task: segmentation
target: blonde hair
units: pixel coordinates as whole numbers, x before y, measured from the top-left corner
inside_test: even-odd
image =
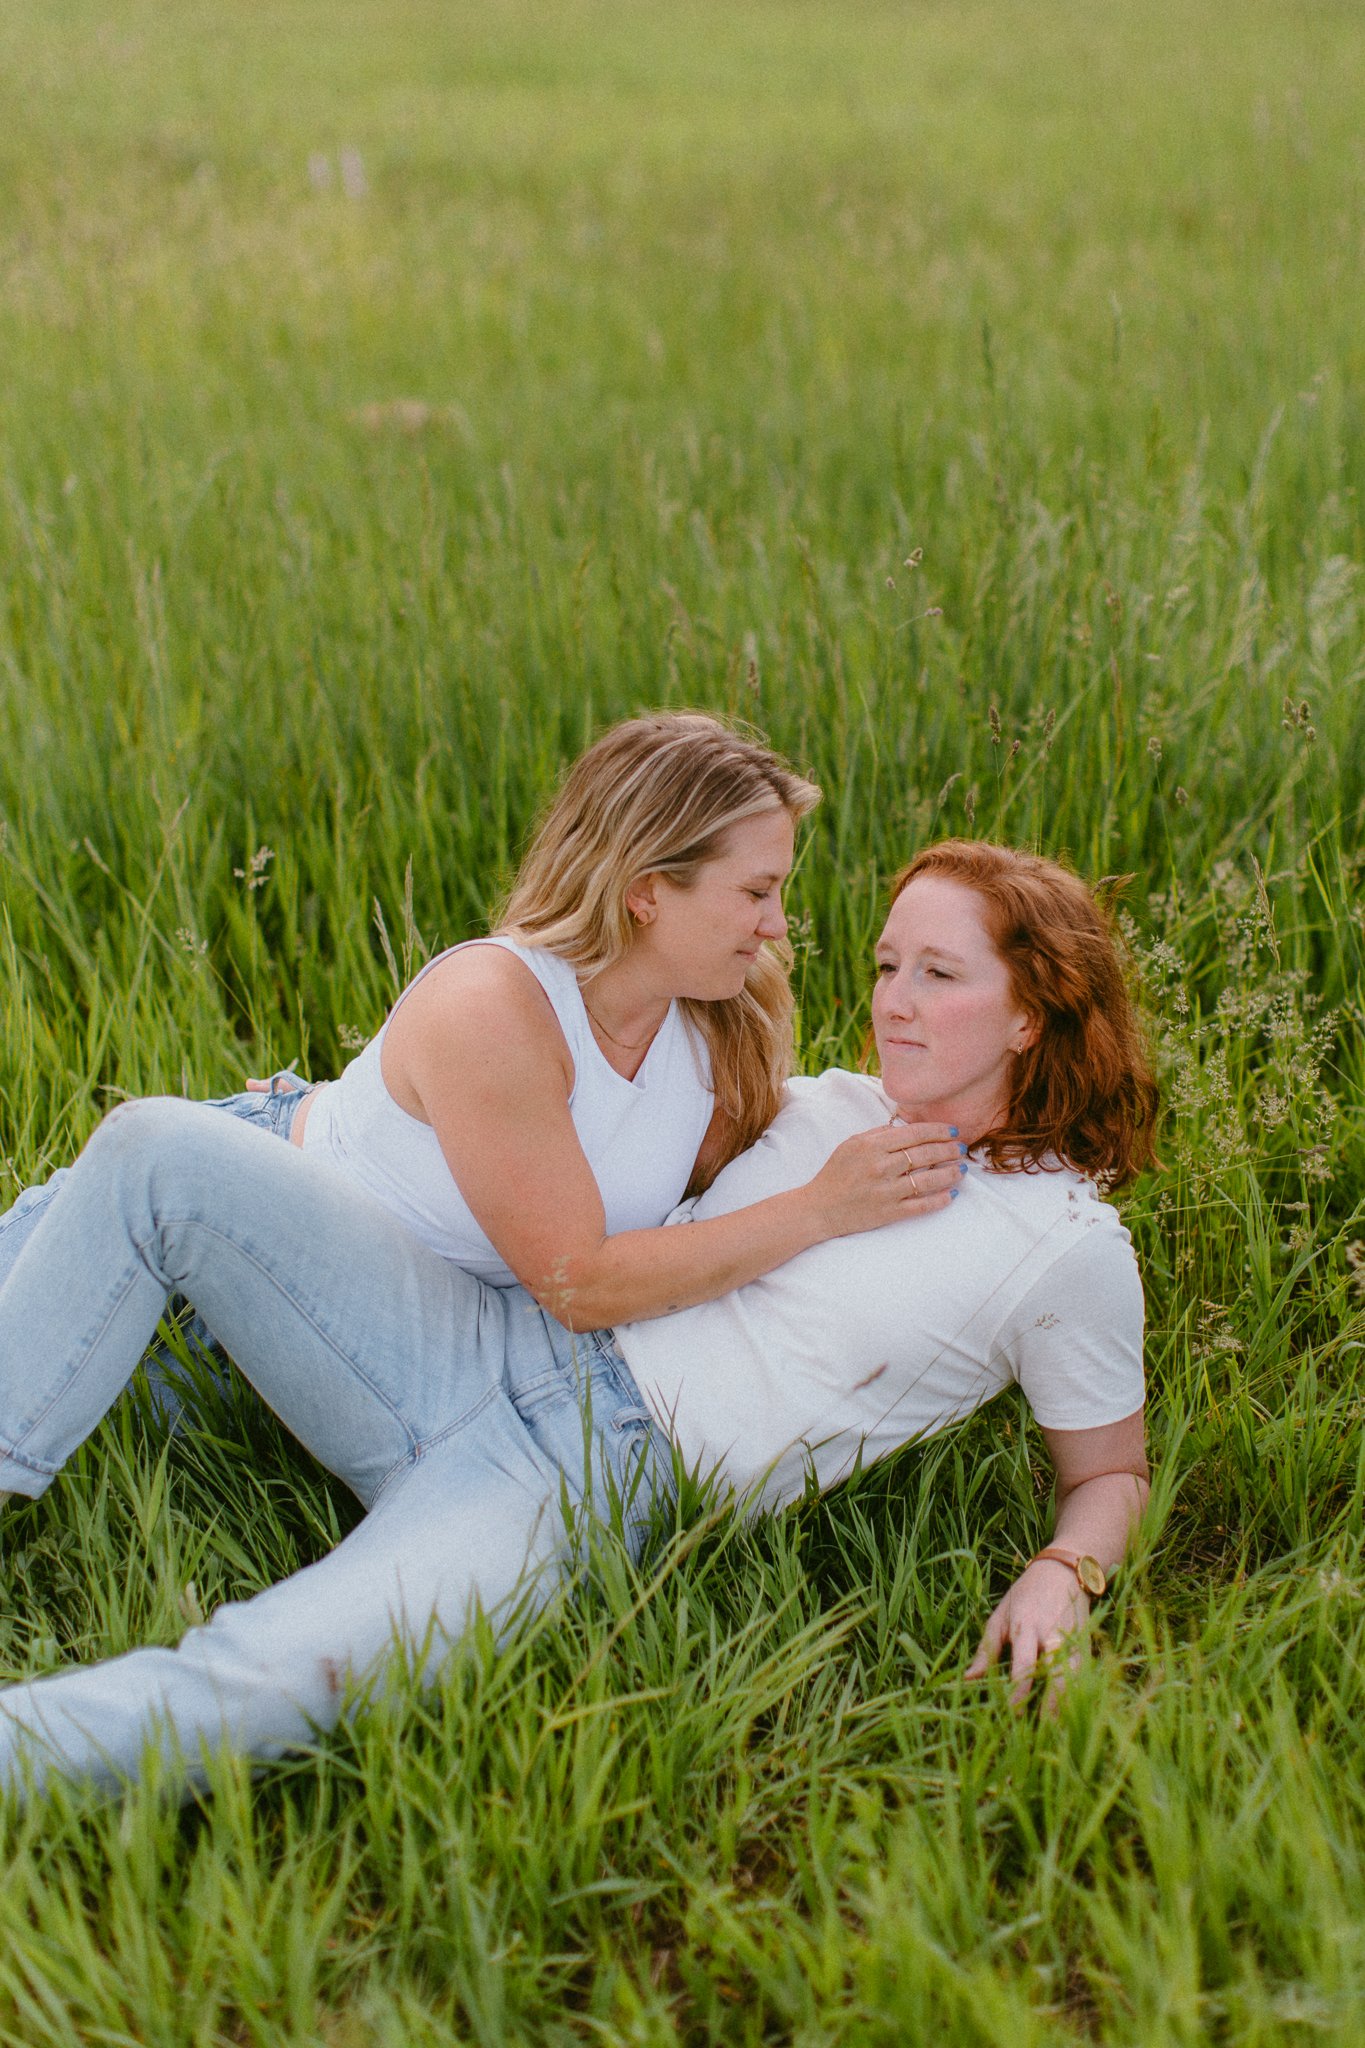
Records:
[[[566,960],[585,982],[625,956],[636,934],[626,899],[631,886],[652,872],[685,889],[720,851],[722,835],[745,820],[783,809],[796,821],[816,807],[822,793],[765,746],[708,714],[658,711],[612,727],[574,763],[521,865],[495,929],[522,944],[547,948]],[[793,1062],[791,954],[785,943],[764,943],[738,996],[715,1001],[681,998],[680,1008],[707,1048],[716,1100],[727,1122],[723,1147],[708,1164],[711,1173],[758,1139],[777,1113]]]

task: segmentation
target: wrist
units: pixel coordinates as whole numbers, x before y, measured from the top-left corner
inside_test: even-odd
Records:
[[[1069,1572],[1082,1591],[1093,1599],[1102,1596],[1107,1589],[1108,1579],[1104,1568],[1093,1555],[1065,1545],[1047,1545],[1030,1560],[1030,1564],[1048,1562]]]
[[[822,1201],[816,1182],[812,1181],[775,1198],[787,1207],[793,1242],[787,1256],[829,1241],[840,1234],[831,1212]]]

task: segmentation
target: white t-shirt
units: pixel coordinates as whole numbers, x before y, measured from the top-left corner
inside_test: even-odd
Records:
[[[1092,1428],[1128,1417],[1143,1403],[1141,1287],[1128,1233],[1088,1180],[1068,1169],[1002,1173],[972,1162],[959,1198],[945,1210],[815,1246],[767,1275],[712,1302],[616,1328],[617,1342],[642,1393],[691,1466],[722,1467],[725,1478],[757,1504],[777,1507],[801,1495],[811,1466],[823,1487],[854,1469],[964,1417],[1011,1383],[1021,1385],[1040,1425],[1060,1429]],[[846,1136],[888,1121],[893,1106],[872,1077],[834,1070],[790,1085],[788,1101],[760,1142],[728,1166],[705,1194],[675,1211],[670,1223],[719,1215],[806,1182]]]

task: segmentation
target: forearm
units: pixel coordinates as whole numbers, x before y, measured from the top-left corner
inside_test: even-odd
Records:
[[[1145,1470],[1104,1472],[1058,1495],[1051,1545],[1097,1559],[1107,1575],[1123,1562],[1132,1533],[1146,1507],[1150,1489]]]
[[[749,1283],[832,1234],[819,1205],[807,1186],[776,1195],[725,1216],[675,1226],[605,1235],[595,1247],[566,1259],[539,1283],[526,1282],[543,1307],[573,1330],[586,1330],[655,1317],[714,1298]]]

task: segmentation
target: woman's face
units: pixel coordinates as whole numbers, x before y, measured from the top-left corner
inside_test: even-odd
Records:
[[[876,948],[877,974],[871,1011],[884,1088],[906,1120],[950,1122],[969,1143],[998,1123],[1008,1105],[1010,1076],[1016,1054],[1035,1040],[1038,1026],[1015,998],[1010,974],[985,926],[983,899],[968,884],[928,873],[910,882],[893,904]]]
[[[787,811],[780,809],[741,822],[724,833],[716,856],[704,864],[691,886],[682,887],[659,875],[648,876],[627,894],[628,907],[644,920],[638,927],[632,957],[667,994],[716,1001],[739,994],[763,941],[780,939],[787,931],[781,893],[794,857],[794,823]]]

